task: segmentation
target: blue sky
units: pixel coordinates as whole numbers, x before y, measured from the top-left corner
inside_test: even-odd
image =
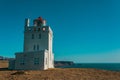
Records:
[[[14,57],[14,53],[23,51],[23,37],[24,19],[26,18],[30,18],[31,20],[31,26],[32,24],[32,20],[40,16],[47,20],[47,24],[50,25],[53,30],[54,34],[54,40],[53,49],[55,56],[55,60],[68,60],[76,62],[120,62],[120,4],[119,6],[120,2],[119,0],[0,0],[0,30],[0,55],[3,56],[10,57]]]

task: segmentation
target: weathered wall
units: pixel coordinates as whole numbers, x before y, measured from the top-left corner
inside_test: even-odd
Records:
[[[34,52],[20,53],[16,53],[16,58],[15,65],[15,69],[20,70],[44,70],[44,64],[45,60],[44,62],[44,56],[48,55],[44,53],[47,53],[44,51],[36,51],[38,52]],[[38,58],[39,59],[39,63],[37,64],[35,64],[35,58]],[[22,61],[20,60],[23,59]],[[21,63],[23,62],[24,64]],[[24,60],[25,61],[23,61],[23,60]],[[46,67],[46,69],[47,69],[47,68]]]

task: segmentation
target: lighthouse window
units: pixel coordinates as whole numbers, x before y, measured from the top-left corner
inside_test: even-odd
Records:
[[[37,49],[36,48],[35,44],[33,47],[33,50]]]
[[[38,28],[38,31],[40,31],[40,28]]]
[[[32,39],[34,39],[34,34],[32,34]]]
[[[25,63],[25,61],[22,57],[20,60],[20,65],[24,65]]]
[[[39,34],[39,39],[41,39],[41,34]]]
[[[39,63],[39,58],[34,58],[34,65],[38,65]]]
[[[37,45],[37,50],[39,50],[39,45]]]

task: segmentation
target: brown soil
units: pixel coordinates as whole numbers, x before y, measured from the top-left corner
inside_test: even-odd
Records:
[[[104,70],[90,69],[76,68],[62,69],[58,68],[52,69],[41,71],[33,71],[31,70],[27,71],[14,71],[16,70],[11,71],[6,68],[6,69],[3,68],[5,67],[7,67],[7,64],[9,63],[5,62],[7,63],[0,61],[0,68],[1,67],[0,70],[0,80],[120,80],[120,72],[108,71]],[[4,67],[3,67],[2,66],[1,64],[3,64]]]

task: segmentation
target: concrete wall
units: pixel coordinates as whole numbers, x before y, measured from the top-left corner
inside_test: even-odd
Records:
[[[49,28],[46,26],[43,27],[28,27],[28,30],[27,29],[24,33],[24,52],[35,51],[38,51],[48,49],[49,44],[48,46],[49,34]],[[33,49],[35,44],[36,48],[35,50]],[[39,49],[37,50],[37,45],[39,45]],[[32,40],[32,36],[33,34],[34,38]],[[39,38],[39,35],[41,35],[41,38]],[[43,29],[43,28],[45,28],[44,32]],[[33,30],[36,29],[36,31]],[[40,29],[40,31],[37,30]],[[29,28],[31,29],[30,31]]]
[[[45,65],[45,56],[46,58],[48,54],[47,51],[37,51],[35,52],[31,52],[17,53],[16,54],[15,68],[17,70],[43,70],[48,69],[47,65]],[[35,58],[38,58],[39,59],[39,63],[37,64],[35,64]]]
[[[52,49],[53,45],[52,47],[53,43],[53,34],[51,28],[49,26],[49,30],[50,32],[48,37],[49,37],[48,45],[49,53],[49,68],[54,68],[54,55]]]

